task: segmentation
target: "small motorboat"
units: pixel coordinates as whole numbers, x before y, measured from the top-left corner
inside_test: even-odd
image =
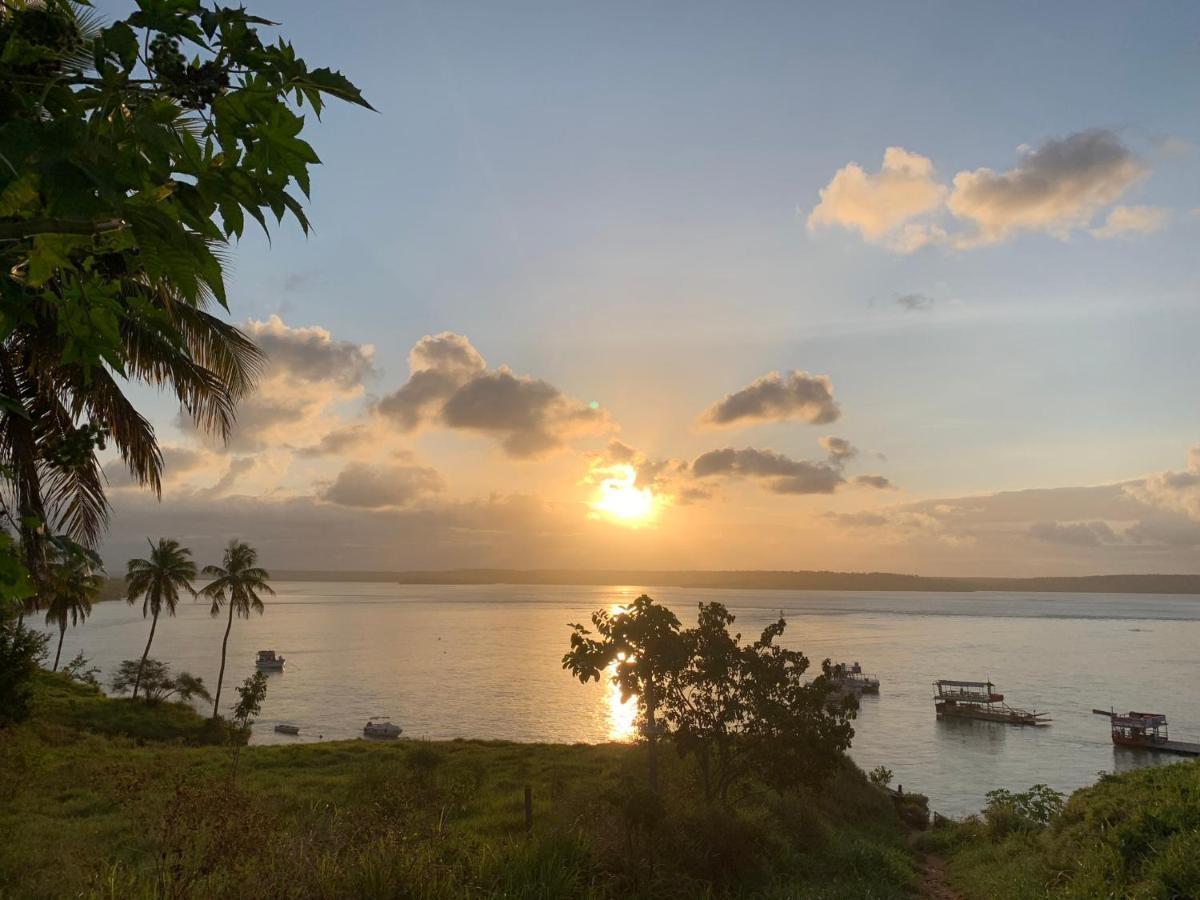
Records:
[[[376,717],[368,720],[363,730],[364,736],[369,738],[384,739],[398,739],[402,733],[402,728],[385,718]]]
[[[258,650],[255,665],[258,670],[269,671],[282,671],[284,667],[285,658],[276,654],[275,650]]]
[[[298,735],[300,730],[299,726],[294,724],[280,723],[274,727],[275,732],[290,735]]]

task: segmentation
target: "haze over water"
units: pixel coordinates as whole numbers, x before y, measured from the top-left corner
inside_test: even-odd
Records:
[[[1065,792],[1093,782],[1097,773],[1173,760],[1111,746],[1106,721],[1090,712],[1094,706],[1166,712],[1175,738],[1200,740],[1200,696],[1191,687],[1200,635],[1200,597],[1172,595],[834,592],[706,590],[655,587],[645,591],[674,609],[686,626],[693,623],[695,603],[719,599],[737,615],[736,629],[751,639],[782,610],[789,624],[784,643],[804,649],[817,671],[821,659],[856,660],[882,680],[881,695],[864,698],[850,755],[865,769],[886,764],[905,789],[929,794],[932,809],[954,816],[975,812],[992,788],[1022,789],[1040,781]],[[411,737],[565,742],[631,739],[631,712],[606,684],[582,686],[560,668],[571,622],[585,621],[594,609],[629,601],[644,589],[582,586],[435,586],[376,583],[280,582],[264,616],[235,621],[230,639],[224,698],[252,669],[256,649],[273,648],[288,658],[285,672],[271,675],[269,692],[253,738],[256,743],[358,738],[367,716],[388,715]],[[938,722],[933,714],[931,683],[938,678],[993,681],[1012,705],[1050,713],[1053,725],[1037,729],[978,722]],[[149,627],[138,608],[112,601],[98,605],[85,627],[68,631],[63,660],[82,650],[108,681],[119,660],[140,656]],[[175,620],[161,620],[151,654],[215,683],[224,619],[210,619],[206,604],[184,601]],[[301,725],[300,739],[274,733],[279,721]]]

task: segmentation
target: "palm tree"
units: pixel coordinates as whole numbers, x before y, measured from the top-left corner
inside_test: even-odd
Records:
[[[102,535],[108,518],[105,481],[94,447],[111,441],[136,482],[160,493],[162,458],[153,427],[125,394],[118,376],[106,368],[72,361],[63,337],[63,304],[38,299],[0,342],[0,486],[9,497],[3,508],[15,524],[34,583],[46,583],[51,561],[45,534],[63,533],[87,547],[94,547]],[[119,324],[125,380],[169,389],[198,427],[226,440],[232,430],[237,402],[252,389],[267,358],[241,330],[209,313],[210,296],[188,301],[167,283],[130,275],[125,281],[123,292],[132,305]]]
[[[134,680],[133,699],[137,699],[143,669],[151,647],[159,615],[165,609],[170,616],[175,615],[181,587],[194,597],[198,594],[190,583],[197,577],[197,568],[191,557],[191,551],[174,539],[160,538],[157,545],[150,542],[151,550],[150,559],[130,559],[127,566],[127,603],[134,604],[139,597],[143,598],[143,616],[152,616],[152,622],[149,637]]]
[[[60,633],[54,662],[53,671],[57,671],[60,660],[63,641],[68,624],[78,626],[90,614],[93,603],[99,595],[103,580],[101,576],[93,570],[87,560],[79,556],[68,556],[50,569],[50,584],[52,592],[47,606],[46,623],[57,625]]]
[[[271,574],[257,565],[257,551],[248,544],[234,539],[229,544],[225,551],[222,566],[208,565],[201,574],[215,578],[200,593],[211,600],[210,614],[214,617],[219,615],[223,606],[228,603],[228,621],[222,645],[221,662],[216,689],[213,714],[213,720],[217,718],[221,691],[226,662],[227,643],[235,613],[240,617],[249,618],[252,611],[262,614],[264,606],[258,592],[264,592],[273,596],[275,593],[268,583]]]

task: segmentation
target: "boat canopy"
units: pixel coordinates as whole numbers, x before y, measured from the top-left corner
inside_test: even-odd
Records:
[[[940,679],[934,683],[939,686],[960,687],[985,688],[989,688],[993,687],[993,683],[989,682],[963,681],[950,680]]]

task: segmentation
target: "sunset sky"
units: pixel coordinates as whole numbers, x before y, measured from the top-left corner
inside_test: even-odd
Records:
[[[229,313],[271,352],[272,364],[228,447],[201,438],[165,398],[145,392],[169,466],[162,502],[129,485],[118,460],[108,464],[115,513],[104,556],[113,568],[161,534],[180,538],[206,563],[232,535],[255,543],[269,567],[316,569],[502,567],[839,569],[998,575],[1200,571],[1200,6],[1180,3],[922,4],[916,10],[891,4],[528,4],[251,2],[250,11],[276,20],[309,63],[343,69],[380,112],[332,107],[308,136],[325,163],[314,174],[308,239],[289,223],[267,239],[249,233],[232,255]]]

